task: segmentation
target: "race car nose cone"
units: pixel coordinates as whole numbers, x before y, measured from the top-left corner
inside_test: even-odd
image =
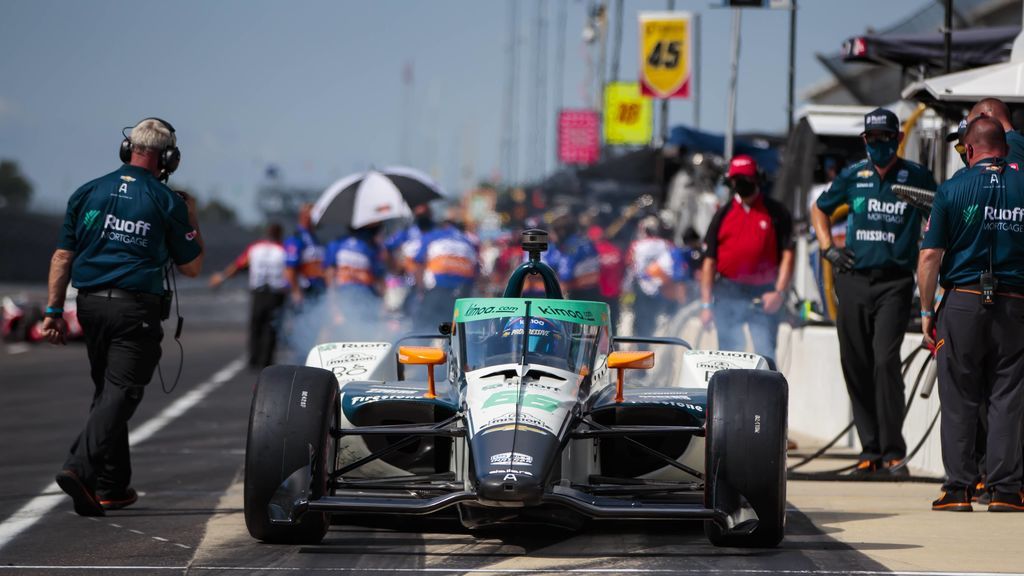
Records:
[[[522,503],[528,506],[539,504],[543,493],[543,485],[536,478],[511,470],[504,473],[484,475],[478,482],[477,491],[481,500]]]

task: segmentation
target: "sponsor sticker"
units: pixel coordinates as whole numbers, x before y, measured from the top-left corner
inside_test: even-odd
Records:
[[[490,457],[490,464],[493,466],[500,465],[511,466],[509,465],[522,466],[531,466],[533,461],[533,457],[529,455],[515,452],[505,452],[501,453],[495,454]]]

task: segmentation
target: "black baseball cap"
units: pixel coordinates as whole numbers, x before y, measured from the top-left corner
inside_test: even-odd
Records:
[[[861,135],[873,130],[900,133],[900,128],[898,118],[892,111],[882,108],[877,108],[864,116],[864,130]]]
[[[956,131],[950,133],[946,135],[945,140],[947,142],[955,142],[962,139],[967,129],[968,125],[967,119],[965,118],[960,120],[960,122]]]

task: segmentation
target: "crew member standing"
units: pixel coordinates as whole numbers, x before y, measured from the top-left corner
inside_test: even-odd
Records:
[[[251,292],[251,307],[249,325],[249,368],[259,369],[273,364],[281,318],[280,314],[286,300],[289,284],[285,274],[286,255],[282,242],[282,226],[273,222],[267,228],[266,237],[249,245],[243,253],[223,271],[211,275],[210,287],[216,288],[242,270],[248,270],[249,287]]]
[[[323,264],[325,249],[312,231],[312,204],[305,204],[300,207],[297,229],[294,234],[285,240],[284,245],[286,252],[286,273],[291,289],[291,296],[294,304],[301,304],[304,300],[317,298],[324,292],[326,284],[323,272]]]
[[[984,98],[974,105],[968,116],[967,121],[971,122],[980,117],[987,117],[996,120],[1004,130],[1007,148],[1006,159],[1008,164],[1024,169],[1024,135],[1013,128],[1010,111],[1004,102],[996,98]]]
[[[73,444],[61,471],[56,476],[57,485],[73,499],[75,512],[84,516],[103,516],[104,510],[122,508],[137,501],[137,492],[130,486],[131,472],[127,424],[140,402],[161,355],[164,268],[172,261],[185,276],[198,277],[203,263],[203,241],[199,232],[194,199],[183,193],[170,190],[162,181],[177,168],[180,160],[174,129],[164,120],[149,118],[139,122],[121,144],[122,167],[79,188],[69,199],[62,234],[51,260],[48,287],[48,305],[43,329],[50,343],[63,344],[67,328],[62,317],[66,289],[69,281],[78,289],[77,312],[85,337],[95,391],[86,425]]]
[[[989,511],[1024,512],[1024,494],[1022,488],[1021,420],[1024,415],[1024,227],[1024,174],[1006,165],[1006,135],[997,120],[982,118],[970,123],[964,138],[970,170],[942,185],[935,197],[918,265],[922,323],[925,339],[936,347],[937,372],[941,406],[941,440],[945,479],[942,495],[932,503],[933,510],[971,511],[972,490],[981,478],[975,450],[979,407],[988,402],[985,473],[990,496]],[[933,312],[937,275],[946,291],[940,309],[934,341],[932,331],[936,324]]]
[[[416,266],[417,286],[422,288],[423,294],[417,309],[417,323],[422,329],[436,330],[440,322],[451,321],[455,299],[468,296],[479,271],[479,260],[478,249],[452,218],[448,218],[445,222],[422,236],[420,248],[414,259]]]
[[[324,263],[329,286],[331,307],[339,313],[345,332],[341,336],[353,339],[359,335],[352,330],[366,330],[371,323],[379,322],[385,281],[385,268],[382,251],[377,239],[382,224],[374,224],[354,230],[350,235],[339,238],[328,245]]]
[[[748,325],[755,353],[775,359],[779,316],[792,277],[794,262],[794,248],[791,216],[782,204],[765,196],[760,190],[757,164],[751,156],[737,154],[730,163],[726,178],[734,198],[718,210],[712,219],[705,240],[707,247],[701,271],[701,321],[707,327],[713,322],[717,330],[719,348],[723,350],[745,350],[744,324]]]
[[[657,216],[647,216],[640,221],[636,240],[631,243],[626,258],[628,273],[627,283],[631,284],[634,296],[632,334],[636,336],[654,336],[660,315],[669,311],[672,304],[685,302],[686,265],[683,260],[681,251],[664,237],[663,228]]]
[[[868,158],[845,168],[812,208],[811,217],[823,257],[831,262],[836,272],[835,287],[838,299],[837,326],[842,368],[862,449],[854,474],[867,474],[879,471],[907,474],[906,467],[896,467],[906,455],[906,444],[902,434],[905,405],[900,350],[909,319],[914,286],[913,271],[917,257],[922,213],[893,194],[892,184],[904,184],[930,190],[936,187],[932,174],[923,166],[899,157],[896,152],[903,137],[896,114],[880,108],[865,115],[863,138]],[[845,248],[833,245],[829,215],[843,204],[850,204]]]

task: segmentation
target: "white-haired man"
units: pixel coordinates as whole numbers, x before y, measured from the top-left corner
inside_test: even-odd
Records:
[[[122,508],[137,501],[137,493],[130,486],[131,475],[127,423],[139,404],[161,356],[163,269],[171,260],[185,276],[197,277],[203,264],[203,241],[199,232],[194,199],[183,193],[175,193],[162,182],[177,168],[180,156],[173,127],[164,120],[149,118],[139,122],[123,140],[120,153],[123,167],[81,186],[69,199],[61,238],[50,262],[49,297],[43,331],[51,343],[63,345],[66,326],[62,317],[66,290],[69,280],[78,290],[77,313],[84,332],[95,390],[89,416],[55,481],[73,499],[76,513],[86,516],[103,516],[106,509]]]

